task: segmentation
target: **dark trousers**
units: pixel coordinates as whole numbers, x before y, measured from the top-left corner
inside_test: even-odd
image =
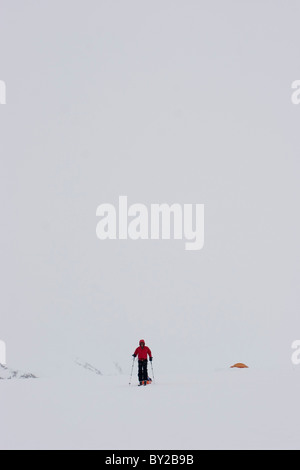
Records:
[[[138,363],[138,374],[139,380],[140,382],[145,381],[148,379],[148,361],[146,360],[139,360]]]

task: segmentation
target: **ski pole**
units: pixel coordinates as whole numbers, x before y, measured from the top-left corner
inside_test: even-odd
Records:
[[[135,357],[133,360],[133,362],[131,372],[129,385],[131,385],[133,373],[134,365],[135,361]]]
[[[153,368],[153,363],[151,360],[151,367],[152,371],[153,381],[155,384],[155,380]]]

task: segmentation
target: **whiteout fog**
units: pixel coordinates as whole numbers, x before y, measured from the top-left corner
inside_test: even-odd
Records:
[[[100,219],[96,228],[97,237],[101,240],[129,240],[186,240],[185,249],[189,251],[200,251],[204,246],[204,204],[175,204],[171,205],[165,204],[151,204],[149,208],[143,204],[134,204],[128,207],[128,200],[127,196],[120,196],[118,208],[111,204],[101,204],[98,208],[96,214]]]

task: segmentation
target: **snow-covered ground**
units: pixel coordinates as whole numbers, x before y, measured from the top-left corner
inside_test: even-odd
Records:
[[[63,377],[22,380],[0,380],[0,423],[0,449],[88,449],[127,450],[136,449],[168,450],[227,449],[300,449],[300,370],[296,368],[289,370],[224,370],[204,373],[193,376],[156,376],[156,384],[145,387],[136,387],[136,378],[130,387],[128,375],[103,376],[79,366],[76,373]]]

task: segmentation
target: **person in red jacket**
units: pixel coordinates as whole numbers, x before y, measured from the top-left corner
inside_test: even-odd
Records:
[[[138,376],[140,384],[141,385],[146,385],[148,380],[148,355],[151,363],[153,359],[151,351],[149,347],[147,347],[144,340],[140,340],[139,346],[135,351],[133,355],[134,358],[138,357]]]

